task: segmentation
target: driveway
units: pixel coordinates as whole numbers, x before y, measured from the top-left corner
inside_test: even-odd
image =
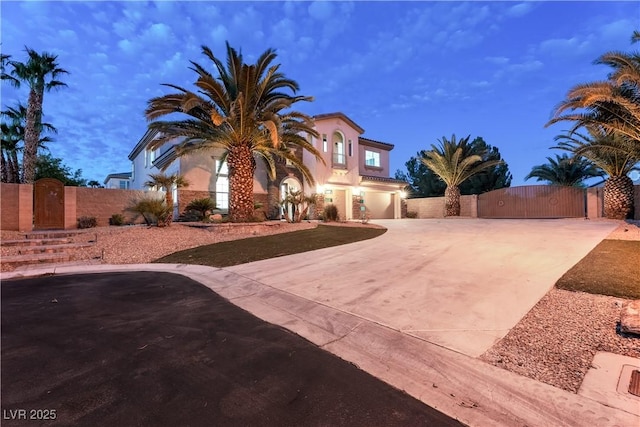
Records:
[[[553,286],[558,279],[617,227],[617,223],[606,221],[590,221],[579,219],[527,220],[455,219],[375,220],[389,231],[378,238],[352,244],[231,267],[225,269],[261,283],[389,327],[404,333],[473,357],[479,356],[507,333]]]

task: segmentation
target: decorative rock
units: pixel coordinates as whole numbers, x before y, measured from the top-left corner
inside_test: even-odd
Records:
[[[640,300],[635,300],[627,303],[623,306],[621,313],[620,330],[625,333],[629,333],[636,334],[640,335]]]
[[[210,220],[217,221],[221,221],[222,219],[222,215],[220,214],[214,214],[209,216]]]

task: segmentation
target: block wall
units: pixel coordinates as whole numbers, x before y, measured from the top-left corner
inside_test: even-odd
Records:
[[[96,217],[99,226],[109,226],[109,220],[113,214],[120,214],[124,216],[125,222],[129,222],[133,221],[134,215],[126,210],[137,198],[144,196],[145,192],[140,190],[129,190],[98,188],[76,187],[76,220],[83,216]],[[138,218],[135,222],[140,223],[144,222],[142,218]],[[73,229],[78,225],[75,223]],[[66,207],[70,202],[66,202]],[[66,186],[65,190],[69,189]]]
[[[424,198],[406,199],[407,211],[412,212],[417,212],[417,218],[443,218],[444,216],[445,204],[444,197],[431,197],[429,198]],[[463,195],[461,198],[461,217],[477,217],[477,195]]]

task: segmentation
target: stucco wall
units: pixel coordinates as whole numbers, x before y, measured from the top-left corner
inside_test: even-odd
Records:
[[[4,230],[27,231],[32,231],[33,215],[33,185],[22,184],[0,183],[0,229]]]
[[[421,198],[407,199],[407,212],[417,212],[419,218],[444,218],[444,197],[431,197],[429,198]],[[461,212],[460,216],[465,217],[477,217],[477,195],[465,195],[461,197]]]

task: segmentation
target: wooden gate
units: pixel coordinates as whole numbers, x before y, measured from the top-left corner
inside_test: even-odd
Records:
[[[586,217],[586,190],[574,187],[543,185],[535,185],[506,188],[500,189],[485,193],[478,196],[478,217],[485,218],[547,218]]]
[[[34,182],[34,229],[64,229],[64,184],[58,180],[51,178],[44,178]]]

